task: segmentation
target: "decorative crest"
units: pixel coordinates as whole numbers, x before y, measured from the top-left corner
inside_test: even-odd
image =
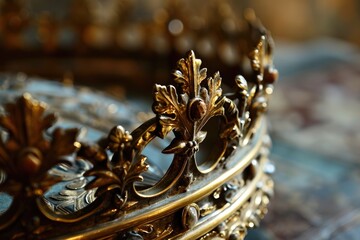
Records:
[[[15,101],[4,106],[5,113],[0,116],[0,192],[10,198],[8,205],[0,216],[0,234],[6,238],[39,238],[66,237],[98,238],[152,239],[156,238],[209,239],[213,237],[241,239],[248,228],[256,225],[266,212],[266,206],[272,193],[273,185],[269,176],[267,155],[270,142],[266,133],[266,123],[263,119],[277,74],[271,62],[272,43],[268,35],[261,30],[247,47],[247,60],[251,67],[250,73],[236,76],[234,82],[224,81],[230,86],[235,84],[234,92],[223,93],[222,82],[219,72],[208,78],[206,68],[201,68],[201,60],[196,58],[194,52],[190,51],[185,58],[179,60],[173,73],[173,85],[155,85],[153,95],[153,109],[155,117],[146,121],[130,132],[120,125],[112,128],[107,136],[94,143],[77,142],[78,129],[61,129],[54,126],[56,118],[54,114],[45,114],[46,106],[25,94]],[[146,154],[146,148],[156,139],[165,142],[165,146],[157,147],[159,154]],[[164,168],[161,152],[172,156],[172,161]],[[71,208],[66,203],[72,200],[77,207]],[[258,26],[249,24],[249,32]],[[68,176],[61,178],[61,171],[67,172]],[[201,229],[213,229],[205,234]],[[54,199],[60,203],[55,206]]]
[[[178,60],[177,69],[173,73],[175,82],[178,86],[177,88],[171,85],[168,87],[156,84],[155,86],[153,110],[158,117],[161,128],[160,136],[164,137],[170,130],[174,130],[176,138],[163,152],[168,153],[177,154],[186,152],[191,155],[198,150],[199,144],[206,138],[206,132],[202,132],[201,130],[211,117],[222,115],[224,111],[223,104],[221,84],[221,78],[218,72],[212,77],[208,78],[206,83],[202,84],[206,77],[206,68],[201,69],[201,60],[195,58],[195,54],[191,50],[185,59]]]

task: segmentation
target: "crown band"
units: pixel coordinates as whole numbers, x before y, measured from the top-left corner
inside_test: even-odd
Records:
[[[208,78],[206,68],[201,68],[201,62],[191,50],[185,58],[179,60],[173,75],[174,85],[155,85],[153,95],[153,111],[156,116],[145,122],[130,133],[122,126],[117,126],[110,130],[108,137],[95,142],[84,142],[77,140],[79,129],[53,128],[56,118],[54,114],[45,114],[45,104],[35,100],[27,93],[17,98],[15,102],[4,105],[4,113],[0,118],[0,126],[3,130],[0,141],[0,161],[1,177],[0,190],[8,196],[8,206],[0,216],[0,230],[2,235],[9,238],[48,238],[91,239],[107,238],[136,239],[211,239],[215,237],[229,239],[243,239],[247,229],[256,226],[267,210],[267,205],[272,194],[273,185],[268,157],[269,140],[264,117],[277,75],[271,61],[272,43],[270,36],[257,24],[251,24],[253,28],[258,30],[256,40],[244,49],[251,69],[243,69],[242,74],[235,77],[232,92],[224,93],[221,87],[222,78],[218,72]],[[162,153],[173,156],[170,164],[162,176],[157,176],[154,164],[161,162],[161,157],[151,162],[143,151],[157,138],[168,138],[168,146],[162,149]],[[203,145],[208,139],[211,134],[216,145],[204,150]],[[75,208],[68,208],[66,201],[71,201]],[[201,151],[208,154],[204,157],[200,156]]]

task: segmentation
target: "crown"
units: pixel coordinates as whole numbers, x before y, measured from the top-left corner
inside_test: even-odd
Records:
[[[269,200],[273,194],[272,165],[268,159],[271,142],[268,135],[265,114],[277,75],[271,59],[273,44],[269,34],[256,19],[247,19],[248,27],[238,36],[241,55],[239,74],[223,81],[229,86],[222,85],[222,77],[218,71],[208,77],[207,69],[201,67],[202,61],[191,51],[178,61],[172,75],[172,85],[154,84],[152,109],[154,116],[139,124],[131,132],[123,125],[105,126],[109,133],[95,141],[81,137],[83,131],[91,124],[84,112],[80,112],[82,128],[69,128],[62,124],[56,124],[57,116],[50,110],[57,109],[62,121],[68,116],[76,115],[73,108],[63,116],[67,103],[66,97],[57,102],[57,108],[34,99],[29,93],[34,90],[23,88],[27,92],[15,98],[22,91],[12,91],[9,83],[1,87],[11,89],[1,94],[2,100],[11,99],[4,105],[0,119],[0,184],[1,198],[0,232],[5,238],[66,239],[244,239],[247,229],[255,227],[266,213]],[[70,87],[55,85],[73,92],[79,98],[79,90]],[[101,114],[94,117],[106,122]],[[45,99],[52,102],[50,92]]]

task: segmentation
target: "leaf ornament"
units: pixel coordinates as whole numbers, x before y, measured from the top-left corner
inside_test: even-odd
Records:
[[[92,149],[97,149],[99,146],[83,146],[88,149],[84,149],[79,152],[87,153],[83,156],[93,162],[94,167],[85,173],[86,176],[96,177],[87,184],[86,189],[97,188],[96,195],[99,196],[106,193],[114,193],[117,205],[116,212],[124,206],[128,199],[128,190],[132,187],[132,183],[143,180],[142,173],[148,170],[148,164],[146,164],[146,157],[141,155],[137,156],[132,148],[131,142],[132,144],[133,139],[130,133],[121,126],[115,126],[110,132],[107,140],[108,142],[107,148],[114,153],[111,160],[103,155],[101,157],[92,154]]]
[[[65,158],[77,150],[78,146],[76,139],[78,133],[78,129],[63,129],[57,128],[48,136],[44,133],[55,123],[56,119],[55,114],[49,114],[45,115],[46,105],[33,99],[30,94],[25,93],[13,103],[9,103],[5,105],[5,114],[0,116],[0,126],[5,132],[7,137],[0,137],[0,167],[2,176],[2,180],[0,184],[0,191],[5,192],[13,197],[12,203],[8,210],[0,216],[0,229],[12,224],[21,215],[22,211],[27,211],[23,206],[19,205],[22,199],[26,199],[31,202],[37,200],[42,199],[42,195],[52,186],[61,180],[61,179],[48,173],[48,170],[60,163],[69,163]],[[11,220],[5,218],[8,214],[12,215]],[[42,207],[38,205],[39,209]]]
[[[194,52],[190,51],[185,58],[181,59],[177,62],[177,68],[173,73],[175,85],[164,86],[160,85],[155,85],[153,110],[157,116],[160,128],[159,135],[162,138],[173,130],[175,134],[175,139],[163,151],[163,153],[170,154],[179,154],[192,155],[199,149],[199,145],[204,139],[207,134],[198,134],[208,121],[212,117],[224,114],[223,101],[221,85],[221,78],[218,72],[212,77],[207,78],[207,68],[201,68],[201,60],[196,58]]]

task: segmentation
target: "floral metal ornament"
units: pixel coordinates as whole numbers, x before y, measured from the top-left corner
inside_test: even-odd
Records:
[[[146,157],[141,155],[136,158],[134,150],[131,147],[131,143],[133,139],[129,132],[125,130],[122,126],[115,126],[110,132],[107,139],[107,145],[105,149],[97,145],[88,146],[84,145],[80,151],[79,157],[80,155],[91,161],[94,165],[94,167],[86,172],[85,176],[96,177],[86,185],[86,189],[90,189],[97,188],[96,196],[100,196],[106,194],[111,194],[114,203],[114,207],[108,210],[108,213],[114,214],[123,208],[126,204],[131,205],[128,201],[128,193],[132,188],[132,183],[143,180],[143,177],[139,175],[146,171],[149,166],[145,163]],[[111,159],[109,159],[105,151],[107,147],[113,154]]]
[[[204,68],[200,69],[201,64],[201,60],[195,58],[195,54],[191,50],[186,59],[179,60],[177,64],[177,70],[173,73],[175,77],[174,80],[178,87],[170,85],[168,87],[156,84],[155,86],[153,110],[158,116],[161,127],[161,136],[166,135],[169,131],[174,130],[175,134],[179,135],[173,143],[162,152],[167,153],[182,153],[187,145],[193,145],[191,151],[196,151],[198,145],[205,137],[204,133],[200,131],[210,117],[223,114],[224,110],[222,106],[223,102],[220,98],[222,93],[221,84],[221,79],[219,73],[215,73],[214,78],[208,78],[207,87],[201,87],[202,82],[206,79],[206,74],[207,70]]]
[[[275,169],[268,158],[271,142],[267,132],[266,112],[277,74],[272,62],[273,43],[269,34],[251,12],[247,10],[245,22],[237,18],[238,27],[220,34],[207,39],[201,30],[197,38],[227,44],[211,49],[217,54],[207,54],[210,66],[221,70],[222,76],[217,72],[210,76],[192,51],[177,62],[169,85],[155,84],[151,117],[139,119],[140,114],[130,101],[122,102],[107,97],[96,91],[31,79],[24,80],[22,76],[0,78],[0,102],[14,101],[0,106],[0,235],[2,239],[197,239],[243,239],[248,229],[256,226],[267,211],[267,206],[273,194],[273,183],[270,176]],[[125,54],[126,64],[135,60],[135,56],[162,62],[177,54],[178,42],[174,35],[169,39],[171,56],[153,55],[156,45],[146,43],[146,51],[130,51]],[[35,95],[46,99],[53,109],[57,109],[65,124],[73,123],[83,127],[79,138],[77,129],[61,129],[62,122],[55,125],[56,115],[47,113],[45,104],[33,99],[29,94],[18,96],[20,92],[34,91]],[[142,66],[129,69],[126,74],[139,69],[135,74],[138,82],[152,77]],[[157,25],[171,26],[173,18],[167,18],[161,23],[157,20]],[[179,15],[175,18],[186,27],[192,26]],[[205,57],[206,48],[197,48]],[[146,33],[152,30],[146,26]],[[153,36],[160,36],[157,30]],[[186,5],[176,4],[181,8]]]
[[[121,126],[114,127],[101,147],[97,145],[87,146],[83,144],[78,156],[90,160],[95,167],[84,174],[95,177],[85,188],[90,189],[97,188],[97,197],[111,192],[115,195],[116,209],[120,209],[137,201],[135,196],[142,198],[150,198],[159,196],[172,189],[170,194],[174,194],[187,188],[197,176],[208,173],[215,169],[219,162],[227,157],[237,147],[240,137],[240,123],[236,106],[233,102],[222,94],[220,73],[215,73],[213,77],[206,78],[206,68],[200,68],[202,60],[196,59],[195,54],[191,50],[185,58],[178,61],[177,68],[173,73],[175,86],[155,85],[153,109],[156,117],[147,121],[137,128],[130,134]],[[173,159],[167,171],[155,185],[139,189],[133,183],[143,180],[142,173],[146,172],[148,168],[146,157],[142,155],[144,148],[157,137],[163,138],[171,132],[176,136],[162,152],[166,154],[174,154]],[[219,134],[217,141],[218,147],[213,157],[199,164],[196,160],[196,154],[208,133],[203,130],[208,121],[216,116],[220,119],[216,130]],[[127,194],[134,190],[133,199],[129,200]],[[111,160],[106,153],[106,148],[113,153]]]
[[[0,186],[0,191],[6,193],[12,197],[12,202],[9,208],[0,217],[0,229],[4,229],[22,216],[23,221],[33,221],[31,222],[24,222],[24,226],[31,227],[34,232],[39,224],[38,220],[44,206],[42,199],[43,194],[52,186],[62,180],[49,174],[48,170],[60,163],[68,163],[65,157],[73,153],[77,148],[76,137],[78,133],[78,129],[69,129],[63,130],[57,127],[49,136],[47,130],[53,125],[56,119],[54,114],[43,115],[47,105],[43,103],[33,100],[29,94],[25,94],[14,103],[5,104],[6,115],[0,116],[0,126],[6,133],[0,140],[0,167],[2,176]],[[24,201],[26,201],[31,208],[24,205]]]
[[[237,75],[235,78],[235,92],[227,94],[226,95],[231,101],[238,100],[236,106],[239,112],[241,138],[240,139],[240,146],[246,146],[254,134],[253,130],[258,122],[257,120],[267,111],[268,107],[269,96],[273,93],[274,85],[278,77],[278,71],[273,66],[271,57],[273,49],[273,42],[262,36],[256,46],[248,55],[251,67],[253,71],[252,74],[253,81],[247,81],[243,75]]]
[[[175,154],[175,158],[182,155],[183,164],[190,168],[195,165],[198,171],[202,173],[207,173],[214,169],[225,153],[228,134],[230,132],[237,132],[240,123],[233,121],[229,121],[231,117],[237,120],[237,111],[233,106],[227,107],[229,101],[222,95],[221,82],[221,78],[218,72],[212,77],[207,78],[207,72],[206,68],[201,68],[201,60],[196,58],[194,52],[190,51],[185,59],[178,60],[177,69],[173,72],[175,85],[164,86],[156,84],[155,86],[153,110],[157,116],[159,124],[159,136],[163,137],[173,130],[175,136],[170,145],[163,150],[163,153],[170,154]],[[214,161],[205,163],[201,167],[195,160],[195,153],[199,150],[199,146],[207,136],[207,132],[202,130],[210,119],[218,116],[223,117],[222,125],[218,127],[223,129],[226,133],[220,137],[220,144],[221,152]],[[192,177],[189,174],[190,182]]]

